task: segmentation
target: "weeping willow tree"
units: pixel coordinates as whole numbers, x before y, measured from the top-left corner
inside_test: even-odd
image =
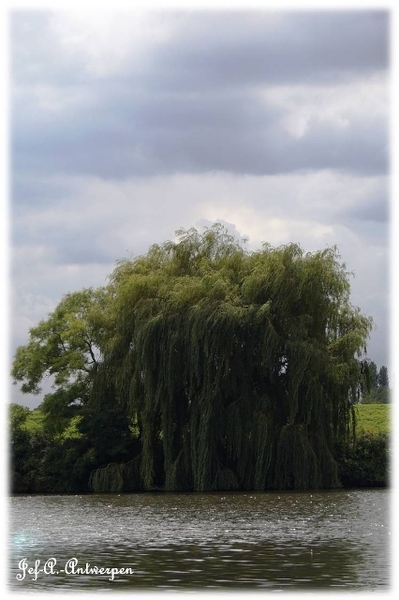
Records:
[[[135,470],[109,465],[93,475],[97,491],[110,489],[112,477],[119,489],[212,490],[237,490],[297,489],[340,486],[333,452],[334,444],[349,437],[353,399],[362,384],[364,363],[362,359],[372,322],[350,303],[349,275],[335,247],[307,254],[296,243],[274,248],[266,244],[257,252],[247,252],[219,223],[201,234],[195,229],[177,231],[177,241],[152,246],[145,256],[120,262],[110,278],[116,329],[94,383],[93,398],[100,403],[102,391],[112,385],[117,399],[136,423],[140,447]]]

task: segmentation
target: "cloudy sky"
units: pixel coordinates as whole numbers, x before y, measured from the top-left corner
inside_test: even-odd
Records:
[[[176,228],[202,227],[220,219],[237,235],[249,237],[248,249],[258,249],[263,241],[278,245],[296,241],[308,252],[337,244],[343,260],[355,275],[352,281],[352,302],[373,318],[376,326],[369,343],[368,356],[379,365],[389,365],[389,230],[390,223],[389,146],[389,81],[390,71],[389,12],[372,9],[352,11],[221,11],[78,12],[13,11],[9,18],[11,91],[10,168],[11,350],[27,342],[29,329],[53,310],[65,293],[86,287],[104,285],[117,259],[145,253],[152,243],[173,239]],[[22,397],[14,386],[11,399],[35,407],[41,398]]]

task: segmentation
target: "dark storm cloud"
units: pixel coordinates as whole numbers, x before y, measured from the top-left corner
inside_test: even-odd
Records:
[[[372,197],[364,200],[361,205],[355,206],[347,210],[342,212],[343,219],[350,219],[353,221],[359,221],[365,223],[371,223],[372,227],[382,226],[385,227],[385,236],[389,235],[386,227],[389,222],[390,215],[388,198],[389,194],[388,190],[385,190],[385,194],[376,194]],[[376,229],[373,234],[376,238]]]
[[[80,81],[84,82],[85,76],[84,64],[77,65],[75,60],[63,48],[51,26],[51,13],[38,10],[33,11],[15,11],[10,13],[9,24],[9,30],[11,49],[11,75],[14,82],[25,85],[46,84],[63,87],[71,82],[75,84]]]
[[[14,217],[20,216],[27,207],[32,206],[39,208],[45,205],[52,204],[55,200],[59,201],[70,197],[71,193],[70,189],[65,187],[65,182],[61,182],[50,178],[41,179],[34,175],[11,173],[11,198],[18,198],[18,203],[10,205]]]
[[[115,178],[182,172],[197,173],[211,171],[257,174],[285,173],[294,170],[330,168],[363,173],[387,170],[386,126],[382,118],[370,116],[370,123],[351,123],[345,132],[338,131],[330,124],[315,127],[305,136],[295,140],[283,126],[284,109],[262,101],[257,90],[278,84],[331,84],[383,70],[387,68],[387,14],[382,12],[305,13],[196,13],[183,15],[176,35],[168,41],[148,49],[144,56],[145,69],[127,66],[123,76],[115,72],[102,78],[89,75],[83,56],[80,63],[61,48],[52,32],[48,15],[14,16],[13,75],[17,89],[13,112],[12,156],[15,170],[42,174],[75,173]],[[44,86],[51,81],[51,90]]]
[[[75,110],[65,109],[61,119],[53,114],[48,115],[37,107],[32,107],[31,111],[35,118],[29,121],[28,128],[19,127],[19,123],[27,119],[23,104],[15,108],[14,117],[16,125],[13,146],[17,168],[32,172],[93,174],[108,177],[119,177],[181,171],[252,169],[251,162],[256,159],[256,138],[260,128],[264,130],[272,128],[279,111],[274,108],[266,112],[257,100],[253,101],[250,96],[237,92],[233,97],[205,95],[200,98],[187,98],[182,94],[170,94],[159,96],[138,94],[119,87],[119,96],[105,90],[93,104]],[[255,150],[250,148],[252,140]]]
[[[287,12],[259,11],[254,12],[222,11],[177,13],[173,38],[148,49],[144,56],[145,68],[132,61],[127,63],[123,75],[124,79],[140,74],[147,87],[161,90],[198,89],[232,86],[238,87],[280,83],[317,82],[336,81],[336,78],[361,72],[367,73],[387,69],[389,60],[389,11],[358,11]],[[66,52],[59,39],[59,33],[52,28],[51,13],[39,11],[29,12],[17,11],[11,14],[10,31],[12,46],[12,77],[19,82],[38,82],[64,85],[69,82],[85,81],[87,77],[87,61],[83,55],[79,56]],[[168,21],[168,13],[164,13],[165,20]],[[131,52],[135,50],[133,38]],[[132,18],[127,12],[126,19]]]
[[[321,83],[331,83],[349,75],[379,71],[388,68],[388,13],[383,11],[367,11],[276,13],[266,11],[253,13],[198,13],[188,16],[181,26],[177,40],[172,44],[158,49],[152,58],[152,71],[147,74],[148,85],[156,89],[164,88],[202,90],[206,88],[254,86],[276,84]]]
[[[40,223],[40,213],[37,213],[35,219],[30,215],[20,219],[19,225],[13,233],[14,248],[30,246],[35,247],[45,246],[48,253],[47,259],[54,265],[86,265],[90,264],[103,265],[112,264],[115,260],[115,250],[110,246],[105,248],[104,243],[105,236],[103,232],[99,233],[99,226],[95,222],[83,222],[79,225],[75,222],[64,221],[57,219],[53,225],[46,223]]]
[[[109,251],[104,250],[101,246],[100,240],[95,237],[81,237],[68,235],[68,232],[64,232],[62,239],[57,241],[57,253],[55,257],[55,262],[60,265],[66,265],[71,264],[76,265],[99,264],[109,265],[115,260],[115,256]]]
[[[94,200],[85,198],[81,188],[79,179],[72,181],[50,178],[37,181],[31,178],[24,182],[23,178],[14,178],[14,193],[19,194],[22,200],[12,205],[13,227],[11,232],[12,242],[15,249],[30,247],[35,248],[46,248],[47,257],[54,264],[60,265],[111,264],[115,259],[112,244],[107,244],[107,240],[118,225],[120,217],[117,213],[113,215],[111,210],[106,216],[109,231],[104,233],[104,212],[96,207]]]
[[[299,139],[289,134],[282,125],[283,111],[275,107],[265,107],[258,98],[245,93],[209,95],[194,99],[181,94],[154,97],[150,94],[142,98],[131,94],[130,101],[125,97],[118,104],[118,97],[105,93],[102,101],[92,108],[66,109],[62,116],[49,115],[37,109],[38,115],[27,128],[19,128],[19,112],[15,111],[13,153],[16,170],[45,174],[68,173],[95,175],[112,178],[180,172],[229,171],[237,173],[262,174],[284,173],[294,170],[331,168],[362,173],[377,173],[387,170],[387,124],[382,118],[375,118],[364,128],[361,122],[353,122],[343,131],[328,123],[315,123],[309,133]],[[27,118],[21,115],[21,122]]]

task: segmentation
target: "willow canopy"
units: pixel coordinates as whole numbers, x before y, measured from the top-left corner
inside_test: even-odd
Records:
[[[307,254],[296,243],[274,248],[266,244],[257,252],[248,252],[218,223],[201,234],[195,229],[179,230],[177,241],[152,246],[145,256],[120,262],[111,276],[109,289],[114,319],[113,333],[94,381],[92,402],[99,404],[112,401],[120,404],[130,417],[138,444],[137,453],[128,464],[105,466],[92,474],[91,487],[98,491],[150,489],[209,491],[214,490],[236,490],[297,489],[340,486],[334,454],[334,444],[348,435],[351,419],[351,405],[362,381],[363,363],[362,359],[372,322],[350,303],[349,275],[335,247]]]

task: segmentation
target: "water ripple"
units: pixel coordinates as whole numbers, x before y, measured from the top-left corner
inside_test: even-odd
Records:
[[[300,493],[153,494],[69,496],[21,496],[10,498],[11,527],[9,549],[10,583],[12,590],[89,589],[185,589],[214,588],[323,589],[334,588],[378,590],[389,586],[389,490],[367,490]],[[17,565],[25,557],[31,567],[38,559],[42,566],[49,557],[54,557],[60,570],[69,558],[76,557],[82,566],[87,564],[110,568],[130,567],[134,573],[117,575],[112,582],[106,576],[62,573],[51,575],[42,573],[35,580],[27,575],[21,582],[15,577],[22,572]]]

